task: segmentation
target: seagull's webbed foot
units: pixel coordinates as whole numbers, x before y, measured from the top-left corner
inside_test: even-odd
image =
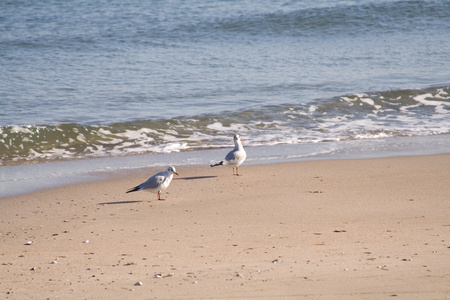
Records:
[[[159,201],[163,201],[166,200],[161,198],[161,193],[162,192],[158,191],[158,199]]]

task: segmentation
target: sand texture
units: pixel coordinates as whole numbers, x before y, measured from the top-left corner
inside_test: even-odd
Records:
[[[450,155],[374,159],[314,161],[239,167],[240,176],[233,176],[231,167],[176,167],[179,174],[163,194],[164,201],[156,201],[158,195],[144,192],[124,193],[163,168],[150,168],[109,175],[102,181],[62,187],[16,197],[0,199],[0,299],[312,299],[450,299]]]

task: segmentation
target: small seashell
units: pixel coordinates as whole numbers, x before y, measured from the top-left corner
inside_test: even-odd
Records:
[[[28,241],[24,244],[26,245],[30,245],[34,242],[32,241]]]
[[[57,262],[59,261],[54,260],[50,263],[55,264],[59,263]]]
[[[89,240],[86,240],[82,243],[89,243]]]
[[[153,277],[157,278],[161,278],[162,276],[162,274],[155,274],[155,276]]]
[[[137,282],[133,285],[137,286],[141,286],[144,284],[140,281],[138,282]]]
[[[274,264],[280,262],[280,260],[278,259],[276,259],[271,262],[274,263]]]

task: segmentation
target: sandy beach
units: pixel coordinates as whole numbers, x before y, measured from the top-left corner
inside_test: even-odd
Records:
[[[179,174],[163,194],[164,201],[157,201],[157,195],[143,192],[125,194],[126,190],[144,181],[150,176],[165,168],[149,168],[104,175],[105,180],[50,189],[20,196],[0,199],[0,299],[290,299],[450,299],[450,155],[438,155],[354,160],[333,160],[296,162],[240,167],[241,177],[233,176],[231,168],[190,167],[176,166]]]

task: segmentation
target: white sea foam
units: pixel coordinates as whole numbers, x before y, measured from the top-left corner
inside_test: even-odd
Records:
[[[351,106],[352,106],[355,99],[351,99],[350,97],[342,96],[341,95],[340,99],[346,102]]]
[[[311,105],[308,110],[310,112],[308,113],[312,113],[315,112],[318,108],[319,107],[315,105]]]
[[[154,140],[149,134],[152,134],[157,135],[158,133],[157,131],[146,128],[140,128],[142,129],[134,130],[125,130],[125,132],[116,134],[117,136],[127,138],[127,139],[139,141],[144,140],[150,142]]]
[[[217,131],[236,132],[241,132],[241,133],[246,131],[249,130],[248,126],[245,124],[235,124],[237,123],[232,124],[229,126],[225,126],[221,123],[219,122],[215,122],[215,123],[207,125],[207,128],[213,130]]]
[[[423,105],[428,106],[434,106],[435,108],[435,112],[439,114],[449,114],[450,112],[450,103],[448,102],[433,100],[429,100],[426,98],[437,98],[435,97],[437,96],[430,93],[426,93],[428,94],[424,94],[413,97],[413,99]],[[438,95],[440,99],[449,99],[448,97],[444,97],[444,94],[440,94]]]
[[[86,143],[86,137],[82,134],[80,132],[76,138],[77,140],[82,142]]]
[[[11,133],[18,133],[29,134],[33,132],[30,128],[32,127],[30,126],[12,126],[11,131]]]
[[[161,129],[158,122],[147,121],[146,125],[154,128],[136,127],[136,123],[123,123],[106,126],[86,126],[75,124],[71,126],[24,126],[2,127],[0,145],[4,150],[0,155],[10,161],[31,160],[47,160],[66,158],[98,157],[148,153],[167,153],[198,149],[232,147],[231,136],[238,132],[244,139],[244,145],[250,147],[272,146],[286,144],[302,144],[335,141],[381,139],[399,136],[429,135],[450,133],[450,103],[448,93],[443,89],[427,89],[422,92],[410,91],[401,91],[367,94],[363,93],[300,105],[272,106],[265,110],[261,108],[241,114],[231,113],[210,116],[210,120],[204,117],[185,119],[181,118],[175,122],[166,122]],[[397,93],[404,94],[397,97]],[[356,107],[351,106],[356,103]]]

